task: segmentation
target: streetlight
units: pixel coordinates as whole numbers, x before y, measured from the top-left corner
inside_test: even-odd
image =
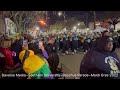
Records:
[[[42,19],[41,21],[37,21],[44,25],[46,25],[46,24]]]
[[[58,12],[58,16],[63,16],[64,20],[65,23],[65,18],[66,18],[65,14],[65,10],[64,12]]]
[[[58,16],[61,16],[63,14],[60,12],[59,11]]]

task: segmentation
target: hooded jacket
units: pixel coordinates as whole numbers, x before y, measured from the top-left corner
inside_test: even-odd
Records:
[[[81,63],[80,68],[81,79],[97,79],[95,78],[104,79],[119,79],[120,77],[120,60],[118,56],[115,51],[109,52],[105,52],[104,49],[106,43],[108,39],[108,37],[102,37],[97,41],[97,45],[96,48],[89,50],[84,57]]]
[[[43,59],[44,58],[39,57],[38,55],[34,55],[34,52],[31,50],[27,51],[29,52],[29,55],[27,55],[25,50],[23,50],[19,55],[19,57],[21,61],[22,63],[23,61],[23,70],[27,73],[29,78],[34,79],[50,79],[53,77],[50,77],[51,72],[48,65],[46,63]],[[26,57],[26,58],[23,57],[27,56]]]

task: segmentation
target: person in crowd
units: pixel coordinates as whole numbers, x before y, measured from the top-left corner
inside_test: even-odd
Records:
[[[98,40],[97,45],[95,49],[91,49],[87,52],[82,61],[80,65],[80,74],[83,75],[82,77],[79,78],[84,79],[120,79],[120,60],[118,56],[115,51],[112,51],[113,47],[113,39],[109,36],[106,36],[102,37]],[[105,75],[105,74],[109,76],[105,77],[104,78],[103,74]],[[83,76],[86,75],[85,74],[89,75],[88,77]],[[93,74],[97,75],[99,76],[94,76]]]
[[[22,46],[17,38],[14,43],[11,44],[12,55],[14,60],[15,64],[20,63],[19,56],[19,54],[22,50]]]
[[[63,43],[62,52],[64,56],[66,51],[68,55],[68,48],[67,43],[68,39],[65,33],[63,35]]]
[[[5,67],[3,68],[10,69],[14,68],[15,65],[14,62],[12,55],[12,50],[11,52],[10,47],[9,40],[6,40],[0,43],[2,43],[0,50],[0,51],[5,57],[4,61],[5,59]]]
[[[72,36],[72,53],[74,56],[75,52],[75,45],[76,47],[75,42],[75,36],[73,32],[71,38]]]
[[[82,35],[82,37],[80,37],[80,44],[82,45],[80,45],[82,50],[83,48],[84,50],[84,43],[85,39]]]
[[[106,30],[102,32],[102,36],[111,36],[110,32],[107,30]]]
[[[60,43],[60,47],[59,50],[62,51],[63,45],[63,36],[64,35],[60,34],[60,38],[59,39]]]
[[[41,42],[40,40],[38,46],[39,48],[42,52],[42,56],[46,59],[48,59],[48,54],[44,47],[42,40]]]
[[[74,34],[74,39],[73,37],[74,41],[73,39],[74,43],[73,45],[74,47],[74,51],[76,54],[78,47],[78,38],[76,34]]]
[[[88,51],[89,47],[89,45],[87,41],[87,39],[85,39],[83,45],[84,54]]]
[[[48,56],[52,53],[57,53],[57,48],[54,42],[55,42],[55,40],[54,36],[51,36],[49,39],[48,43],[45,48],[46,52],[47,50]]]
[[[72,33],[70,33],[69,39],[70,43],[69,47],[72,52],[72,54],[74,54],[74,50],[72,40],[73,42]]]
[[[104,36],[111,36],[110,32],[108,30],[106,30],[101,33],[101,35],[97,36],[96,33],[94,33],[94,36],[91,43],[91,48],[95,48],[97,46],[96,44],[97,44],[97,41],[99,41],[99,38],[104,37]],[[113,48],[114,49],[114,48]],[[113,51],[114,51],[114,50]]]
[[[57,67],[59,66],[59,57],[56,53],[52,53],[52,55],[51,53],[48,59],[49,66],[52,73],[54,77],[54,79],[55,79],[64,78],[60,76],[58,76],[64,73],[62,71],[62,66],[61,68]],[[56,74],[60,74],[57,76],[54,75],[58,75]]]
[[[58,34],[56,37],[55,44],[56,42],[57,52],[58,56],[59,55],[60,45],[60,41],[59,40],[60,38]]]
[[[49,68],[49,67],[42,58],[37,55],[33,55],[35,54],[31,51],[29,50],[25,50],[21,52],[19,56],[20,59],[23,64],[23,69],[28,75],[28,79],[52,79],[52,76],[50,76],[51,72]]]

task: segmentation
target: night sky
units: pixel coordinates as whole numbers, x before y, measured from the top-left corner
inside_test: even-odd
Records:
[[[66,15],[66,20],[73,17],[76,17],[78,20],[86,22],[86,18],[88,23],[89,22],[93,21],[93,12],[91,11],[65,11]],[[120,11],[96,11],[96,20],[99,21],[103,21],[105,19],[111,18],[120,17]],[[50,22],[53,23],[57,22],[56,21],[61,19],[62,21],[63,19],[63,17],[58,17],[57,15],[55,16],[51,14],[50,16],[51,18]]]
[[[120,17],[120,11],[96,11],[96,15],[98,19],[102,18],[101,19],[105,18],[109,18]],[[67,15],[73,17],[71,16],[76,16],[88,14],[88,16],[91,16],[92,18],[93,13],[90,11],[66,11],[66,13]]]

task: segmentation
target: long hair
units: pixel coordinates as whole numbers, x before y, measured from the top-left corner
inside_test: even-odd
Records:
[[[51,69],[52,74],[56,74],[57,72],[57,68],[59,64],[59,57],[56,53],[52,53],[49,55],[48,62],[50,67],[50,71]]]

